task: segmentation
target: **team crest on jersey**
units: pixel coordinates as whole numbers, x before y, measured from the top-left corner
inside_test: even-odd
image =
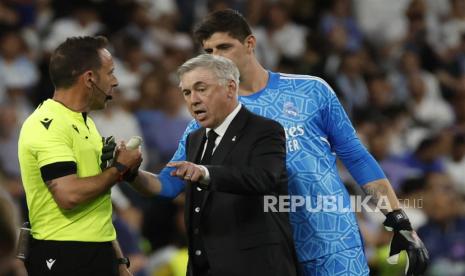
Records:
[[[299,112],[297,108],[293,103],[288,101],[289,102],[285,102],[283,106],[283,113],[287,115],[288,116],[293,117],[297,117],[299,114]]]

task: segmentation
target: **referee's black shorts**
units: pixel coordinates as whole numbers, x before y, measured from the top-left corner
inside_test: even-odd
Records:
[[[25,265],[29,276],[47,276],[51,275],[70,276],[78,275],[118,276],[118,270],[115,253],[111,242],[85,242],[63,241],[48,241],[31,239],[28,256],[25,262]]]

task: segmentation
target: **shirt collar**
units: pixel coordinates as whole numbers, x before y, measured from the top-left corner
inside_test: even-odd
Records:
[[[232,121],[236,116],[240,110],[242,105],[243,104],[239,103],[238,104],[235,109],[231,112],[219,126],[214,129],[214,130],[218,135],[220,137],[224,136],[225,133]],[[207,133],[212,129],[208,128],[206,129],[206,133]]]
[[[280,78],[280,74],[275,72],[269,71],[268,72],[268,80],[266,86],[260,90],[256,92],[249,95],[239,96],[239,100],[244,99],[249,99],[254,100],[258,98],[266,91],[272,89],[278,89],[279,87]]]
[[[83,113],[74,111],[70,109],[66,106],[59,102],[53,99],[47,99],[46,102],[47,103],[50,105],[52,105],[55,110],[59,110],[64,113],[70,115],[70,116],[75,118],[82,119],[84,118]]]

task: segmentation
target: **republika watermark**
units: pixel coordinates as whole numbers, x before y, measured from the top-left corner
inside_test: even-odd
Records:
[[[387,196],[381,196],[378,200],[374,201],[371,195],[362,196],[358,195],[349,197],[349,200],[345,197],[341,195],[319,195],[314,197],[310,196],[288,195],[275,196],[273,195],[264,195],[264,212],[295,212],[303,208],[309,212],[363,212],[379,212],[384,209],[390,209],[390,204]],[[399,199],[399,201],[404,208],[423,208],[423,199]]]

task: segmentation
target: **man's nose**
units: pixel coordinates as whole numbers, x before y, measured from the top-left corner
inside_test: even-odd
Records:
[[[190,96],[190,101],[192,105],[195,105],[201,102],[201,100],[197,93],[193,92],[192,92]]]

